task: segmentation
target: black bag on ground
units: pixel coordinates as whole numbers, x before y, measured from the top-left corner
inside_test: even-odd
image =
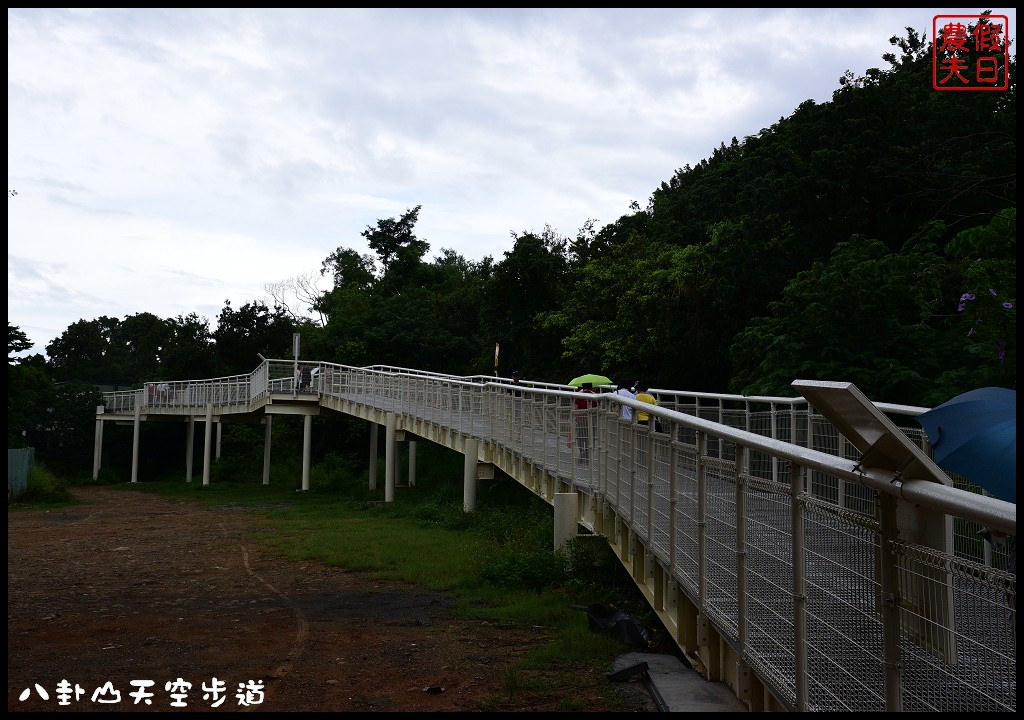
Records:
[[[630,646],[646,650],[649,645],[649,632],[641,623],[631,616],[609,605],[596,603],[585,607],[588,618],[588,624],[591,630],[608,633],[622,642]]]

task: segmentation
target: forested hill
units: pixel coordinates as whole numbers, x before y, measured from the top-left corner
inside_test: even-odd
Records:
[[[219,376],[253,370],[259,354],[290,358],[291,331],[302,332],[304,357],[355,365],[386,364],[463,374],[493,372],[495,343],[500,344],[501,375],[518,368],[524,378],[563,381],[585,371],[643,379],[653,387],[791,396],[795,378],[852,381],[874,400],[931,406],[976,386],[1015,386],[1016,90],[1012,56],[1008,91],[943,92],[932,89],[931,45],[911,30],[893,38],[893,52],[882,59],[885,67],[839,77],[831,102],[806,102],[767,129],[723,143],[698,165],[683,167],[653,191],[648,204],[601,228],[587,221],[574,239],[545,231],[517,233],[504,257],[471,261],[445,248],[430,260],[430,243],[416,234],[419,205],[398,218],[381,219],[362,233],[373,254],[359,255],[346,240],[322,262],[329,289],[310,293],[313,318],[291,312],[279,287],[271,300],[255,300],[236,309],[227,304],[215,324],[195,315],[163,319],[149,313],[78,321],[47,346],[48,358],[32,357],[11,368],[43,374],[54,380],[130,385],[146,380]],[[24,339],[9,321],[9,355]]]
[[[740,141],[734,137],[695,167],[684,167],[654,192],[649,207],[602,230],[586,250],[589,261],[556,319],[569,338],[567,346],[585,366],[620,367],[640,358],[642,372],[674,387],[792,395],[789,383],[796,378],[854,381],[873,397],[924,404],[949,397],[949,393],[988,384],[1006,385],[1015,382],[1013,311],[1001,305],[1015,300],[1016,117],[1014,84],[1007,92],[942,92],[931,89],[931,47],[910,30],[905,37],[893,37],[894,53],[883,58],[890,69],[843,77],[829,103],[805,102],[787,118]],[[961,313],[957,308],[964,292],[976,295]]]

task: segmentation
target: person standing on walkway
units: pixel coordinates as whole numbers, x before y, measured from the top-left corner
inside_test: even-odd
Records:
[[[657,405],[657,401],[655,397],[648,392],[649,388],[647,382],[638,382],[636,387],[637,393],[635,397],[636,400],[652,405]],[[637,420],[640,425],[648,425],[650,416],[648,412],[638,409],[637,414]]]
[[[617,387],[616,394],[631,399],[636,399],[636,395],[630,390],[626,381],[620,379],[617,383]],[[621,407],[621,416],[623,420],[632,421],[633,415],[633,408],[628,405],[624,404]]]
[[[521,380],[519,371],[513,371],[511,374],[511,381],[513,386],[515,386],[511,392],[514,398],[522,397],[521,386]]]
[[[578,448],[580,461],[585,463],[589,458],[591,416],[591,409],[597,406],[593,400],[579,398],[574,400],[576,411],[575,426],[576,441]],[[582,383],[579,392],[586,394],[596,394],[591,383]]]

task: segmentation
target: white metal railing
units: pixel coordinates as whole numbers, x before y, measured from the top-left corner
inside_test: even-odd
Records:
[[[1015,573],[1001,569],[1005,557],[988,557],[973,532],[986,525],[1016,534],[1015,505],[925,480],[899,480],[856,469],[856,452],[836,430],[801,399],[718,396],[713,394],[656,391],[657,408],[607,392],[585,397],[596,407],[577,409],[579,394],[562,389],[509,385],[505,379],[463,378],[398,369],[368,369],[318,362],[309,389],[300,389],[293,362],[270,360],[248,376],[178,384],[199,389],[203,397],[225,398],[230,412],[232,393],[222,388],[244,383],[253,401],[269,393],[318,393],[418,419],[488,442],[610,506],[778,699],[793,709],[828,711],[1015,711],[1016,705]],[[927,437],[910,420],[921,408],[878,406],[903,421],[904,431],[927,449]],[[108,412],[131,412],[143,391],[105,395]],[[622,405],[643,409],[659,421],[646,426],[620,418]],[[193,406],[176,392],[172,406],[184,411]]]
[[[224,408],[248,409],[251,402],[250,381],[252,374],[210,379],[145,383],[143,389],[131,392],[129,403],[127,394],[114,403],[105,402],[106,409],[111,412],[134,412],[136,402],[142,412],[157,411],[172,411],[188,408],[205,408],[211,404]]]

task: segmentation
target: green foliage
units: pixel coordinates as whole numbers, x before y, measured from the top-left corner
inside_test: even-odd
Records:
[[[72,499],[66,480],[50,471],[43,463],[36,461],[29,475],[25,494],[18,501],[22,504],[42,504],[65,503]]]
[[[92,460],[96,409],[102,402],[101,394],[89,383],[72,381],[55,386],[49,411],[48,423],[44,432],[40,433],[35,444],[41,456],[47,459],[55,469],[65,473],[73,473],[76,469],[89,466]]]
[[[295,324],[281,307],[269,308],[264,302],[256,301],[245,303],[236,311],[227,299],[219,316],[213,338],[216,344],[217,357],[225,375],[248,373],[259,364],[258,352],[269,358],[290,358],[292,354],[292,337]]]
[[[321,275],[331,273],[334,289],[350,289],[358,291],[369,289],[375,280],[374,269],[374,260],[372,255],[359,255],[356,251],[349,248],[339,247],[322,262]]]
[[[906,247],[902,252],[889,252],[881,241],[860,237],[838,244],[830,258],[797,275],[786,287],[780,300],[769,305],[770,316],[756,319],[738,336],[732,351],[737,370],[732,389],[743,394],[792,395],[791,382],[796,379],[845,379],[853,382],[870,397],[882,397],[891,402],[918,403],[923,395],[933,390],[934,380],[948,360],[948,344],[931,320],[941,301],[941,288],[946,266],[931,244],[924,242]]]
[[[9,321],[8,326],[8,363],[12,365],[15,361],[12,354],[26,350],[32,347],[32,343],[24,332],[19,327],[12,325]]]
[[[122,382],[138,387],[147,380],[151,380],[159,376],[163,350],[173,337],[173,332],[166,321],[148,312],[127,316],[114,326],[105,355],[105,362],[113,369],[113,376],[101,380],[101,382]]]
[[[210,476],[211,482],[222,483],[249,484],[262,483],[262,464],[255,461],[253,457],[228,454],[213,462],[210,468]],[[201,477],[202,472],[201,467],[195,473]]]
[[[342,493],[347,497],[357,501],[364,501],[370,499],[372,495],[369,489],[364,468],[355,469],[352,460],[340,454],[331,452],[325,455],[321,462],[310,469],[310,491],[320,493]]]
[[[105,361],[112,335],[119,322],[116,318],[104,316],[92,321],[80,320],[70,325],[60,336],[49,343],[46,347],[53,378],[58,381],[75,380],[98,383],[126,384],[128,381],[120,375],[120,370]]]
[[[971,388],[985,386],[1015,387],[1016,371],[1016,241],[1015,208],[1006,208],[987,225],[964,230],[952,239],[946,249],[947,255],[953,258],[955,271],[959,273],[961,294],[956,302],[956,321],[950,324],[961,335],[963,355],[974,370]]]
[[[55,393],[53,384],[42,369],[23,364],[8,365],[8,448],[27,447],[30,443],[29,433],[34,439],[37,432],[44,430],[47,426],[49,418],[49,409],[53,405]]]
[[[195,312],[168,319],[167,324],[171,335],[161,355],[161,363],[158,377],[145,379],[183,380],[197,378],[217,377],[223,364],[218,358],[208,319],[199,317]],[[258,358],[252,359],[254,365]]]
[[[606,543],[602,539],[591,536],[580,536],[567,541],[563,551],[565,572],[570,583],[575,587],[584,588],[588,587],[595,577],[606,578],[612,578],[619,568],[617,560]]]
[[[393,218],[378,220],[376,227],[370,225],[361,233],[372,250],[377,254],[381,268],[380,281],[391,290],[397,290],[403,286],[409,285],[414,278],[424,256],[429,249],[429,243],[416,237],[414,230],[422,206],[416,206],[397,219]]]
[[[558,307],[565,292],[569,269],[569,260],[566,252],[567,242],[548,227],[540,236],[528,232],[514,239],[514,245],[495,266],[482,290],[480,312],[487,339],[500,344],[501,350],[500,365],[509,370],[517,369],[528,378],[550,370],[550,360],[560,355],[561,329],[540,322],[539,316],[549,309]]]
[[[563,557],[548,550],[512,546],[507,548],[492,561],[483,567],[481,573],[482,579],[502,588],[538,591],[550,589],[561,585],[565,578]]]

